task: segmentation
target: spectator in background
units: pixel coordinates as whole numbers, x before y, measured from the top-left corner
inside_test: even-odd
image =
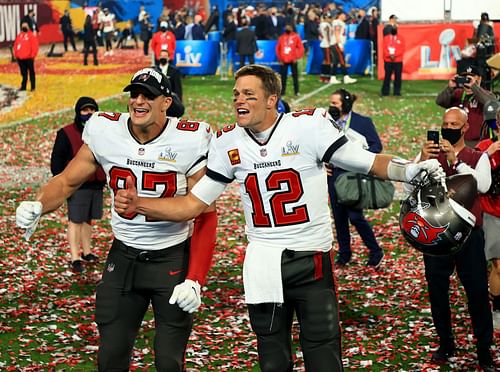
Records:
[[[140,38],[143,43],[143,52],[146,57],[149,53],[149,44],[152,37],[152,31],[154,27],[154,26],[150,21],[150,17],[149,13],[145,12],[142,16],[142,18],[140,22]]]
[[[98,46],[103,46],[101,27],[100,19],[103,18],[99,15],[100,13],[99,8],[94,10],[93,9],[92,18],[92,26],[94,33],[95,39]]]
[[[439,349],[432,354],[432,362],[439,364],[446,363],[455,353],[455,343],[453,333],[449,294],[450,278],[455,271],[463,286],[467,297],[467,303],[477,347],[477,355],[480,366],[484,371],[491,372],[495,371],[490,349],[493,338],[492,315],[489,303],[488,292],[487,263],[485,257],[483,232],[481,228],[483,222],[479,194],[477,194],[470,212],[475,216],[476,222],[468,239],[457,253],[444,256],[423,255],[424,264],[433,321],[439,340]],[[461,108],[457,107],[451,107],[444,112],[441,130],[442,140],[437,144],[429,140],[424,144],[416,162],[432,159],[437,159],[448,176],[459,174],[472,174],[477,182],[477,193],[484,193],[488,191],[491,183],[491,170],[487,155],[465,145],[464,134],[469,128],[466,111]]]
[[[307,10],[307,15],[304,22],[304,35],[306,42],[305,49],[308,50],[312,42],[319,39],[320,35],[319,28],[319,18],[318,14],[314,8]]]
[[[389,22],[384,26],[383,31],[383,36],[390,35],[393,28],[397,28],[397,21],[398,19],[396,15],[392,14],[389,18]]]
[[[346,26],[345,22],[346,18],[346,13],[342,11],[338,11],[337,18],[332,23],[333,37],[332,35],[330,40],[331,42],[332,66],[330,83],[335,84],[342,82],[345,84],[349,84],[356,83],[357,79],[352,78],[348,75],[344,53],[344,47],[346,39]],[[340,67],[341,74],[343,75],[342,81],[337,80],[336,75],[337,71]]]
[[[144,18],[146,16],[147,12],[144,5],[141,5],[139,9],[138,20],[139,23],[141,23],[141,22]]]
[[[133,28],[133,24],[132,20],[128,20],[124,28],[120,33],[120,35],[116,45],[116,49],[122,48],[126,48],[127,47],[127,43],[129,40],[133,40],[136,49],[139,47],[137,37],[135,33]]]
[[[223,41],[227,42],[236,39],[237,27],[236,23],[235,22],[234,17],[231,13],[227,15],[227,19],[222,33],[222,37]]]
[[[267,11],[264,5],[259,5],[257,8],[257,14],[256,16],[252,18],[251,25],[254,26],[255,31],[257,39],[260,40],[266,40],[268,36],[267,35],[267,30],[268,16]]]
[[[205,40],[205,28],[203,24],[203,20],[201,15],[198,14],[194,16],[194,23],[192,29],[192,39],[195,40]]]
[[[182,88],[181,75],[180,71],[171,64],[170,61],[172,59],[169,54],[168,50],[164,49],[160,51],[159,58],[159,64],[158,66],[161,71],[168,79],[172,90],[182,102]]]
[[[336,78],[331,76],[332,72],[332,57],[331,46],[333,45],[332,38],[334,37],[332,29],[332,18],[330,13],[326,12],[322,15],[319,27],[320,38],[321,40],[320,45],[323,55],[323,60],[320,69],[320,81],[324,83],[329,83],[336,84],[340,83]]]
[[[384,64],[384,79],[381,91],[381,96],[388,96],[390,93],[390,87],[392,75],[394,74],[393,92],[394,96],[401,96],[403,60],[405,49],[405,42],[403,38],[398,35],[398,28],[395,26],[390,26],[390,34],[384,36],[382,49]]]
[[[106,47],[106,51],[104,55],[113,55],[112,42],[114,38],[115,26],[115,15],[110,12],[108,8],[104,8],[103,12],[103,16],[101,20],[102,27],[102,31]]]
[[[205,25],[205,35],[213,29],[216,31],[220,30],[219,29],[219,12],[218,8],[215,4],[212,8],[212,9],[211,13]]]
[[[99,258],[91,252],[92,220],[101,219],[103,214],[103,189],[107,178],[100,166],[95,173],[75,191],[73,195],[67,199],[68,221],[67,237],[71,253],[71,268],[76,273],[83,272],[82,260],[89,262],[96,262]],[[75,117],[74,122],[60,129],[57,133],[51,156],[51,171],[54,177],[61,173],[75,156],[83,144],[82,135],[85,124],[90,117],[99,109],[95,99],[88,97],[80,97],[77,101],[75,107]]]
[[[378,243],[371,226],[366,220],[362,210],[354,209],[339,203],[336,196],[334,184],[337,179],[345,170],[336,166],[329,167],[328,186],[331,207],[333,214],[339,249],[336,260],[336,264],[340,266],[345,266],[350,262],[352,257],[350,227],[349,222],[354,226],[369,251],[369,256],[366,266],[377,268],[381,264],[384,254]],[[367,150],[373,153],[380,153],[382,150],[382,145],[374,124],[371,118],[361,115],[353,111],[353,104],[357,100],[357,96],[344,89],[337,89],[330,97],[330,101],[329,114],[334,118],[341,128],[343,132],[350,140],[357,141]]]
[[[193,40],[193,37],[192,30],[194,26],[193,18],[191,16],[187,16],[185,19],[185,31],[184,40]]]
[[[285,21],[282,15],[278,13],[278,9],[274,6],[269,9],[269,14],[267,19],[266,28],[266,34],[268,40],[276,40],[282,34],[285,25]]]
[[[485,139],[478,144],[476,149],[480,151],[487,152],[491,168],[492,183],[490,188],[487,193],[481,195],[481,205],[483,212],[483,228],[485,239],[485,252],[486,260],[491,261],[491,267],[489,275],[489,290],[492,301],[493,317],[493,326],[495,330],[500,330],[500,142],[499,138],[500,132],[499,128],[500,122],[500,101],[489,101],[485,106],[484,111],[485,127]]]
[[[96,43],[95,34],[92,22],[92,17],[88,14],[85,19],[83,32],[84,52],[83,64],[88,66],[88,59],[89,49],[92,48],[93,58],[93,62],[96,67],[98,64],[97,51],[97,47]]]
[[[355,39],[359,39],[370,40],[370,24],[366,16],[366,11],[363,9],[359,9],[357,15],[357,27],[355,33]]]
[[[248,60],[249,64],[254,64],[254,55],[257,50],[257,41],[255,31],[250,29],[246,23],[246,19],[241,19],[241,29],[236,32],[236,51],[239,55],[240,61],[240,67],[243,67],[245,64],[245,60]]]
[[[160,25],[160,30],[155,33],[154,34],[151,41],[151,48],[154,54],[155,61],[155,65],[158,66],[159,64],[159,58],[161,50],[167,49],[171,60],[170,62],[173,62],[173,58],[175,54],[176,42],[175,36],[172,32],[168,30],[168,23],[164,20]]]
[[[22,18],[21,19],[20,24],[27,23],[29,30],[36,36],[39,31],[35,17],[35,13],[33,8],[30,8],[27,14]]]
[[[472,65],[468,66],[464,64],[459,64],[457,68],[457,75],[453,76],[448,82],[447,86],[440,92],[436,98],[436,104],[444,108],[456,107],[462,107],[468,111],[468,123],[470,127],[465,134],[465,139],[467,146],[474,148],[480,139],[480,133],[483,122],[483,114],[484,104],[490,100],[495,100],[495,94],[481,87],[481,78],[479,70],[476,66]],[[458,84],[456,83],[457,77],[466,78],[467,82]]]
[[[379,19],[378,10],[376,7],[372,7],[370,11],[370,39],[372,40],[373,44],[374,62],[377,63],[378,41],[378,31]]]
[[[175,17],[175,27],[173,32],[176,39],[177,40],[184,40],[185,38],[186,28],[185,24],[184,19],[179,13]]]
[[[281,94],[282,96],[286,94],[286,85],[289,66],[291,68],[294,88],[294,94],[297,96],[299,92],[298,66],[297,61],[304,55],[304,49],[301,38],[294,30],[292,25],[288,24],[285,27],[285,31],[278,39],[276,47],[276,53],[278,61],[281,65],[280,69],[282,89]]]
[[[18,63],[22,78],[21,86],[19,90],[25,92],[27,85],[28,73],[30,79],[31,91],[35,91],[36,85],[36,81],[34,60],[38,53],[39,47],[39,43],[37,37],[30,29],[27,22],[23,22],[21,25],[21,31],[17,36],[14,42],[13,49],[13,53]]]
[[[72,23],[70,16],[69,10],[65,9],[64,12],[63,16],[61,17],[59,22],[62,34],[63,34],[63,43],[65,52],[67,52],[68,48],[68,47],[67,43],[69,38],[69,40],[74,51],[77,51],[76,44],[75,46],[74,33]]]

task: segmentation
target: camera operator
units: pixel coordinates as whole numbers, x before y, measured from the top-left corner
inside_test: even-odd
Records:
[[[483,76],[482,86],[490,90],[490,83],[491,85],[490,76],[491,72],[487,62],[486,64],[487,59],[493,55],[495,51],[495,38],[493,24],[490,20],[488,13],[484,12],[481,15],[480,22],[475,30],[474,37],[477,41],[476,48],[476,64],[479,68],[482,78]]]
[[[457,107],[464,108],[468,113],[470,129],[465,134],[465,141],[468,146],[474,148],[480,138],[480,133],[483,120],[483,108],[485,103],[490,100],[495,100],[495,95],[491,92],[481,87],[481,77],[480,72],[475,65],[457,67],[457,74],[450,79],[446,88],[438,94],[435,103],[444,108]]]

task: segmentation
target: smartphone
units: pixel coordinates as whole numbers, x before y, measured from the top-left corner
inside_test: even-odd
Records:
[[[457,76],[455,79],[456,86],[460,88],[464,86],[464,84],[466,84],[470,83],[470,78],[467,76]]]
[[[439,131],[434,130],[430,130],[428,131],[427,132],[427,139],[428,141],[432,141],[436,144],[439,144]]]

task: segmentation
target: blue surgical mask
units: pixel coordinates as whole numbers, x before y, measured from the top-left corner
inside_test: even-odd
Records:
[[[89,120],[92,115],[91,113],[82,115],[80,115],[80,120],[82,124],[84,124]]]

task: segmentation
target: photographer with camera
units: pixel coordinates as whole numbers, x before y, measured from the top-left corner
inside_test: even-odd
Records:
[[[481,128],[483,121],[483,112],[484,104],[490,100],[495,100],[495,95],[491,92],[481,87],[481,77],[479,69],[473,65],[466,66],[460,64],[457,68],[457,74],[450,79],[445,89],[438,94],[435,103],[444,108],[460,107],[466,110],[468,114],[469,129],[465,134],[465,142],[467,146],[474,148],[479,141]]]

